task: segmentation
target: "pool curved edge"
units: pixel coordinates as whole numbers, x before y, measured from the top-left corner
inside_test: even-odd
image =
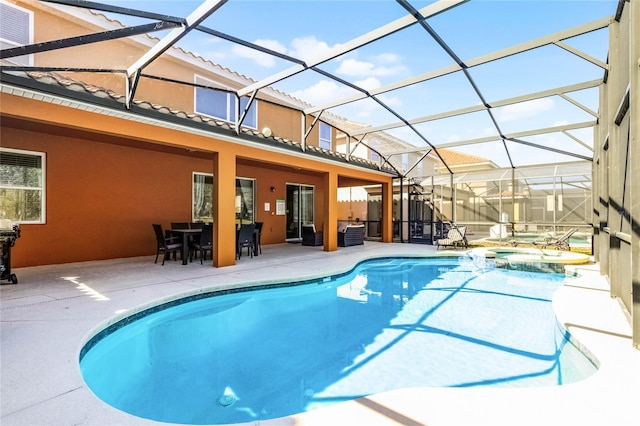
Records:
[[[535,388],[404,388],[377,394],[308,412],[261,422],[263,426],[345,424],[345,419],[352,419],[364,424],[378,425],[421,424],[454,426],[479,425],[502,426],[552,424],[578,424],[589,425],[614,424],[633,426],[636,419],[603,407],[624,406],[619,404],[632,404],[640,386],[640,351],[632,347],[630,326],[621,313],[617,301],[608,296],[608,282],[592,267],[573,273],[577,280],[570,286],[562,286],[554,294],[552,302],[559,326],[569,331],[572,339],[592,360],[597,360],[598,370],[590,377],[567,385]],[[602,312],[608,315],[594,315],[594,312]]]
[[[82,360],[84,354],[104,336],[138,319],[151,314],[156,311],[168,308],[173,304],[182,304],[194,300],[230,293],[240,292],[313,283],[327,278],[346,275],[352,272],[362,263],[367,261],[392,257],[415,258],[458,258],[465,255],[465,252],[435,252],[427,254],[403,254],[395,256],[388,255],[371,255],[363,256],[350,266],[335,269],[328,272],[300,275],[292,279],[273,279],[248,281],[234,284],[220,284],[177,293],[167,297],[158,298],[130,309],[125,310],[98,323],[90,330],[81,341],[77,359]]]
[[[510,395],[519,395],[519,399],[528,399],[530,394],[541,395],[553,388],[552,393],[564,394],[571,388],[583,386],[583,382],[595,380],[600,373],[601,364],[596,354],[571,333],[567,333],[570,342],[580,349],[599,368],[593,376],[571,384],[542,388],[504,388],[500,389],[486,388],[433,388],[427,387],[398,389],[318,409],[281,418],[262,420],[260,424],[267,425],[298,424],[305,425],[326,424],[333,421],[344,425],[344,416],[357,416],[358,422],[371,416],[371,424],[387,424],[389,409],[396,413],[392,419],[403,421],[412,419],[401,414],[405,410],[411,411],[416,407],[424,407],[423,397],[440,402],[442,407],[451,406],[451,400],[447,406],[447,399],[472,399],[466,403],[479,399],[484,399],[488,396],[504,398]],[[95,326],[82,341],[81,349],[85,347],[87,342],[108,328],[125,319],[150,309],[160,307],[168,303],[191,296],[210,297],[212,293],[231,290],[244,291],[248,287],[263,288],[280,281],[276,280],[259,280],[240,284],[212,286],[178,293],[171,296],[154,300],[118,314]],[[364,257],[347,268],[332,271],[331,276],[349,273],[364,261],[391,257],[422,258],[457,258],[465,255],[465,252],[447,252],[424,255],[376,255]],[[559,328],[563,333],[570,330],[565,326],[572,323],[560,319],[558,312],[562,312],[562,307],[557,308],[555,294],[562,292],[564,285],[554,293],[553,304]],[[287,285],[295,285],[325,277],[316,274],[299,278]],[[443,424],[449,425],[458,423],[451,422],[452,412],[443,413]],[[442,409],[429,405],[429,418],[436,416]],[[492,418],[490,424],[501,424]],[[338,416],[341,420],[329,420],[334,416]],[[558,388],[568,388],[561,392]],[[368,413],[360,413],[364,409]]]
[[[500,256],[512,263],[543,263],[569,265],[584,264],[591,262],[591,256],[585,254],[579,253],[556,250],[531,248],[525,248],[502,246],[497,247],[479,248],[470,249],[470,253],[489,258],[494,258]]]

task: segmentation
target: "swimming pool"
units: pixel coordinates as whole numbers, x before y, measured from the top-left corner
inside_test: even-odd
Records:
[[[256,421],[289,415],[379,392],[417,386],[552,386],[576,382],[596,372],[595,363],[572,344],[567,333],[557,322],[551,306],[551,296],[569,277],[560,275],[475,267],[471,261],[447,259],[386,258],[361,262],[349,273],[303,283],[272,285],[268,289],[232,290],[192,296],[145,310],[101,330],[85,344],[79,358],[84,381],[95,394],[110,405],[134,415],[159,421],[189,424],[218,424]]]

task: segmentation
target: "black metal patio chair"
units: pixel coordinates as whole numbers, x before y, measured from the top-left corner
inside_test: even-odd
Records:
[[[166,258],[173,252],[173,259],[176,260],[176,253],[182,249],[182,243],[179,237],[166,236],[160,224],[153,224],[153,228],[155,233],[157,244],[157,251],[155,261],[154,263],[157,263],[158,257],[162,252],[163,258],[162,265],[164,265]]]

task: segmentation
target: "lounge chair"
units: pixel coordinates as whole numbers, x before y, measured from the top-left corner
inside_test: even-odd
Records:
[[[468,242],[466,238],[466,227],[462,226],[459,227],[452,224],[452,228],[448,232],[446,237],[436,241],[437,250],[441,247],[463,247],[468,248]]]
[[[540,245],[544,250],[548,247],[553,247],[557,249],[563,250],[570,251],[569,238],[579,229],[575,228],[571,228],[563,234],[557,237],[551,236],[545,238],[544,241],[536,242],[532,243],[535,245]]]

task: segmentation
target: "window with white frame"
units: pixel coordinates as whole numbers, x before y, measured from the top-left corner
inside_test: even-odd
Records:
[[[0,1],[0,48],[5,49],[28,45],[33,43],[33,12],[3,1]],[[25,55],[18,57],[8,58],[9,61],[21,65],[33,65],[33,55]]]
[[[422,177],[423,175],[423,162],[426,160],[423,158],[421,159],[420,159],[412,171],[413,176]]]
[[[202,222],[211,223],[213,220],[213,176],[212,174],[193,172],[192,213],[192,218],[194,222]]]
[[[7,219],[20,223],[45,223],[45,172],[46,154],[42,153],[4,148],[0,148],[0,218]]]
[[[332,131],[331,126],[323,122],[320,122],[319,131],[319,147],[324,149],[331,150],[332,148]]]
[[[228,122],[235,123],[237,115],[237,104],[238,98],[232,93],[219,89],[214,89],[217,85],[212,81],[199,76],[195,76],[195,84],[202,85],[211,86],[212,88],[195,87],[195,111],[196,113],[220,119]],[[255,129],[257,128],[257,105],[255,99],[249,109],[242,124],[243,126]],[[250,97],[242,97],[240,100],[240,117],[249,103]]]
[[[377,149],[378,144],[377,141],[371,141],[373,142],[369,143],[369,147],[371,148],[370,153],[370,157],[371,161],[375,162],[379,162],[380,160],[380,155],[373,149]]]

